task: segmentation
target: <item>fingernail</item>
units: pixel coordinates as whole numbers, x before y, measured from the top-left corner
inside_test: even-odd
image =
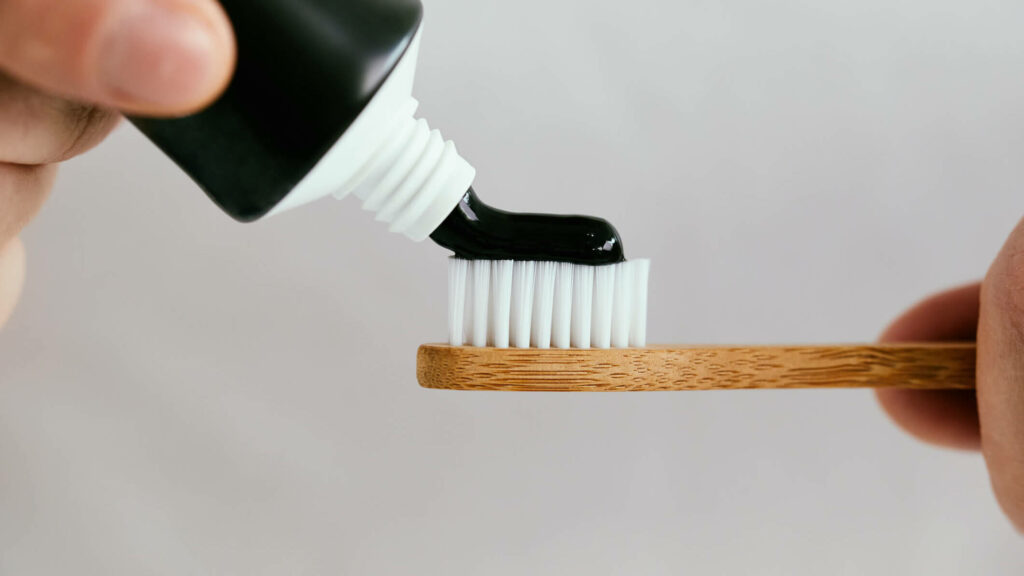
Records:
[[[126,105],[147,105],[163,107],[186,107],[199,104],[217,88],[216,74],[219,42],[212,26],[201,17],[193,13],[164,8],[153,1],[129,12],[113,26],[108,36],[102,43],[99,50],[101,79],[109,96]]]

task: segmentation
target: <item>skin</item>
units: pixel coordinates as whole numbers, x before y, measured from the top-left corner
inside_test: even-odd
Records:
[[[926,392],[887,390],[878,392],[878,400],[885,411],[906,432],[927,443],[948,448],[981,451],[985,458],[994,492],[1004,512],[1019,532],[1024,533],[1024,224],[1023,220],[1012,233],[982,282],[942,293],[923,301],[895,321],[882,336],[883,341],[928,341],[977,340],[978,349],[977,392]]]
[[[230,23],[216,0],[0,0],[0,326],[10,317],[21,291],[25,273],[25,251],[17,236],[39,210],[54,183],[58,163],[87,151],[102,141],[117,125],[120,111],[157,116],[180,116],[199,110],[218,97],[231,78],[235,61],[235,43]]]
[[[215,0],[0,0],[0,325],[8,319],[21,292],[25,271],[25,251],[17,235],[38,211],[53,185],[57,164],[90,149],[103,140],[117,124],[120,111],[157,116],[181,116],[200,109],[217,97],[230,79],[235,59],[234,39],[229,22]],[[978,392],[974,393],[885,391],[878,394],[881,405],[901,427],[917,438],[936,445],[983,452],[999,502],[1016,527],[1024,532],[1024,223],[1014,231],[983,283],[934,296],[906,313],[885,332],[885,341],[978,339],[979,351]]]

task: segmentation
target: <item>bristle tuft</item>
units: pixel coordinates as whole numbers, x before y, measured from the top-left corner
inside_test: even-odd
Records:
[[[605,266],[576,265],[568,263],[512,261],[469,261],[452,257],[449,266],[449,343],[455,346],[534,348],[621,348],[646,346],[647,296],[650,261],[640,260]]]
[[[554,304],[557,269],[557,264],[553,262],[537,262],[536,267],[536,281],[534,295],[532,328],[531,332],[530,345],[535,348],[544,349],[550,348],[552,343],[553,310]]]
[[[488,324],[488,345],[497,348],[508,348],[510,339],[510,318],[513,266],[515,262],[508,260],[491,262],[491,283],[490,288],[492,299],[490,305],[490,318]]]
[[[594,283],[591,320],[591,346],[595,348],[606,349],[611,347],[611,334],[614,299],[615,279],[618,266],[602,266],[594,269]]]
[[[467,278],[470,265],[469,261],[458,259],[451,259],[449,268],[449,343],[456,346],[461,346],[466,343],[465,332],[466,324],[465,320],[466,312],[465,302],[466,298]]]
[[[533,317],[533,311],[534,293],[536,288],[534,279],[535,275],[536,262],[518,261],[514,263],[512,278],[512,291],[510,321],[510,339],[512,347],[521,348],[529,348],[531,341],[531,328]]]
[[[552,332],[552,340],[551,344],[553,348],[564,349],[571,348],[571,317],[573,294],[573,270],[574,266],[570,263],[557,263],[553,309]]]
[[[648,305],[648,287],[650,268],[650,260],[635,261],[633,269],[633,302],[631,307],[632,313],[630,332],[630,346],[638,348],[646,347],[646,340]]]
[[[472,261],[472,284],[471,289],[472,299],[467,307],[467,313],[471,323],[471,328],[468,340],[473,347],[484,347],[488,345],[488,312],[490,300],[490,275],[491,261]]]

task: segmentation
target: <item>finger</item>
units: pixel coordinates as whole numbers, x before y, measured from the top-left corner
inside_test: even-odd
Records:
[[[882,407],[897,425],[913,436],[928,443],[949,448],[976,450],[981,446],[977,401],[975,391],[935,391],[879,390],[876,395]],[[911,309],[893,323],[884,333],[881,340],[887,342],[966,341],[974,339],[978,328],[980,283],[956,289],[931,297]]]
[[[118,115],[112,111],[77,103],[47,94],[0,74],[0,134],[0,162],[29,165],[48,164],[62,161],[84,152],[99,143],[117,125]]]
[[[8,164],[0,164],[0,246],[5,245],[16,236],[39,211],[54,183],[56,172],[56,166],[28,166]]]
[[[981,446],[978,411],[975,393],[971,391],[937,391],[881,390],[877,392],[878,401],[893,421],[909,434],[921,441],[941,447],[965,450],[979,450]]]
[[[996,496],[1005,511],[1020,531],[1024,531],[1024,221],[1013,233],[994,263],[983,285],[978,343],[978,392],[983,450]]]
[[[211,102],[227,84],[234,63],[234,39],[226,15],[215,0],[0,0],[0,67],[17,77],[63,96],[141,114],[180,115],[194,111]]]
[[[981,283],[974,283],[931,296],[916,305],[902,315],[888,327],[880,338],[882,342],[974,341],[977,335],[980,303]]]
[[[0,328],[4,325],[10,317],[14,310],[21,293],[24,282],[25,272],[25,253],[24,248],[20,240],[16,238],[6,244],[0,251]]]

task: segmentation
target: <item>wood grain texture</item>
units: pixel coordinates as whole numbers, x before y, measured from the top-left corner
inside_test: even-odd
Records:
[[[755,347],[656,347],[641,349],[577,350],[501,349],[425,345],[419,349],[417,373],[421,386],[434,389],[494,391],[551,391],[574,392],[601,391],[667,391],[733,389],[854,388],[972,389],[975,381],[975,344],[910,344],[888,345]]]

